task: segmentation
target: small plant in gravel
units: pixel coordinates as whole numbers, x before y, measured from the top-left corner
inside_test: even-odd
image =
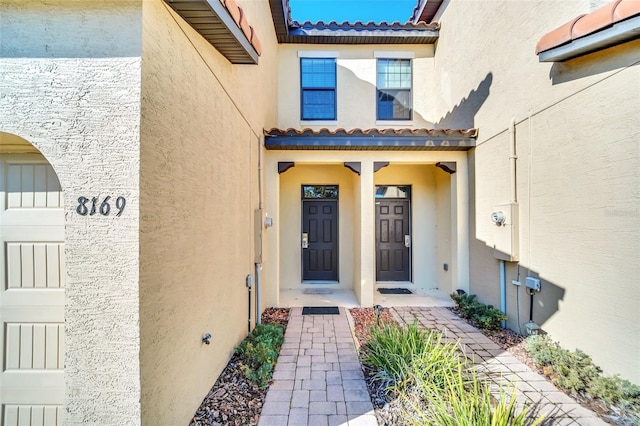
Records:
[[[501,326],[501,322],[507,320],[507,316],[501,311],[495,308],[491,305],[486,305],[481,303],[476,300],[476,295],[453,293],[449,295],[456,304],[456,311],[464,318],[470,320],[481,329],[490,330],[498,330]]]
[[[246,339],[242,341],[236,349],[236,353],[242,357],[242,370],[246,377],[262,389],[266,388],[272,376],[273,368],[275,366],[280,349],[284,341],[284,327],[280,325],[270,324],[261,324],[256,326]]]
[[[525,348],[532,356],[537,367],[555,383],[560,387],[566,389],[575,395],[588,398],[597,398],[609,405],[611,410],[640,424],[640,387],[617,376],[607,377],[602,375],[602,370],[594,364],[591,358],[581,350],[577,349],[573,352],[563,349],[558,343],[553,341],[545,334],[528,337]]]

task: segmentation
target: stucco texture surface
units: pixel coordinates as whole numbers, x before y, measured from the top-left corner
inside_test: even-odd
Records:
[[[271,110],[264,105],[275,93],[275,43],[269,27],[259,29],[264,48],[260,66],[240,66],[231,64],[162,2],[144,2],[142,97],[140,276],[142,423],[151,425],[187,424],[230,357],[236,344],[247,334],[248,310],[246,276],[254,273],[254,211],[258,206],[258,165],[263,124],[276,121]],[[264,2],[251,7],[251,22],[268,22],[268,4]],[[204,332],[213,334],[210,346],[200,342]],[[252,303],[252,324],[255,309]]]
[[[0,46],[0,111],[0,131],[20,136],[38,148],[52,165],[58,176],[64,193],[65,219],[66,294],[65,311],[65,402],[64,425],[105,425],[138,424],[140,416],[138,297],[138,201],[140,86],[140,3],[133,1],[90,3],[77,4],[64,2],[4,1],[2,5],[2,36]],[[78,215],[76,209],[79,197],[125,197],[127,204],[122,216]]]
[[[542,279],[542,291],[534,297],[533,320],[567,349],[581,348],[610,374],[618,374],[640,384],[640,342],[632,337],[640,335],[639,313],[640,289],[637,284],[640,253],[639,205],[640,201],[640,146],[638,142],[640,102],[639,41],[631,42],[563,63],[539,63],[533,49],[537,40],[549,30],[589,10],[588,1],[560,2],[550,9],[545,1],[509,2],[488,2],[480,11],[470,2],[451,2],[437,18],[443,23],[434,64],[443,84],[436,98],[438,122],[446,127],[473,126],[481,129],[477,147],[471,155],[473,161],[472,190],[475,196],[471,205],[471,289],[483,302],[499,305],[499,269],[491,247],[499,232],[489,217],[496,207],[511,200],[508,127],[512,117],[516,122],[516,189],[519,208],[519,233],[520,271],[514,262],[507,267],[507,311],[510,327],[518,330],[528,319],[529,297],[523,289],[518,291],[510,281],[532,275]],[[464,37],[464,17],[472,13],[478,23],[476,37]],[[491,24],[498,14],[505,24],[496,32]]]

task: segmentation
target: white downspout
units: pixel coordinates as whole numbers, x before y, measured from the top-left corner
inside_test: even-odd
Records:
[[[506,316],[506,265],[504,260],[500,260],[500,309]],[[506,321],[501,321],[501,327],[506,329]]]
[[[509,128],[510,146],[510,154],[509,158],[510,162],[510,184],[511,198],[510,202],[515,204],[517,201],[516,173],[516,162],[517,158],[516,151],[515,116],[511,121]]]
[[[510,156],[509,154],[510,170],[510,203],[514,204],[517,203],[516,172],[516,162],[517,158],[516,151],[515,122],[515,116],[511,121],[509,126]],[[506,315],[507,304],[506,299],[506,264],[504,260],[500,260],[500,310]],[[506,329],[506,321],[502,321],[501,326]]]
[[[256,303],[255,307],[256,311],[256,325],[261,324],[261,273],[262,266],[261,263],[255,263],[256,289]],[[258,153],[258,182],[259,202],[258,206],[260,211],[262,211],[263,205],[262,182],[262,156],[261,141],[260,137],[257,137]],[[264,219],[261,215],[259,225],[262,233],[264,231],[263,222]],[[262,238],[259,239],[262,245]],[[262,255],[262,247],[260,250]]]

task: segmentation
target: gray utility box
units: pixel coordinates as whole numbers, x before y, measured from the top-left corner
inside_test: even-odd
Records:
[[[540,291],[541,289],[541,283],[540,279],[532,277],[526,277],[525,283],[526,287],[536,291]]]

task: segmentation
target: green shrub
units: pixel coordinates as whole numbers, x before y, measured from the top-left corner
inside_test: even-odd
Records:
[[[284,327],[280,325],[266,324],[260,324],[244,339],[236,349],[236,353],[241,355],[242,363],[242,369],[246,377],[257,385],[262,389],[266,388],[272,376],[273,367],[275,366],[280,349],[284,341]]]
[[[537,366],[541,368],[557,385],[574,393],[577,394],[586,392],[591,381],[600,375],[601,371],[584,352],[577,350],[573,353],[560,347],[557,343],[550,340],[548,336],[539,335],[528,338],[525,347],[528,352],[530,352]]]
[[[507,317],[503,312],[495,308],[491,305],[486,305],[481,303],[476,300],[476,295],[452,293],[450,296],[456,304],[456,308],[462,317],[473,321],[479,328],[489,330],[496,330],[500,328],[502,321],[506,321]]]
[[[442,343],[442,337],[440,333],[422,330],[415,321],[404,329],[394,324],[386,324],[381,327],[372,327],[371,332],[371,340],[363,347],[364,357],[363,362],[377,369],[376,379],[385,382],[388,388],[397,389],[405,388],[410,384],[416,385],[427,381],[437,386],[443,387],[445,383],[445,378],[457,369],[462,362],[454,343]]]
[[[597,376],[589,383],[588,390],[589,394],[610,404],[617,404],[621,402],[631,402],[635,404],[640,404],[640,387],[631,383],[627,380],[622,379],[618,376]]]
[[[557,342],[553,342],[548,336],[537,335],[527,338],[525,348],[532,356],[536,365],[560,387],[568,390],[576,394],[588,395],[601,400],[610,405],[618,406],[625,409],[627,417],[634,419],[640,418],[640,387],[622,379],[618,376],[608,377],[602,375],[602,370],[594,364],[591,358],[578,348],[574,353],[562,348]]]

